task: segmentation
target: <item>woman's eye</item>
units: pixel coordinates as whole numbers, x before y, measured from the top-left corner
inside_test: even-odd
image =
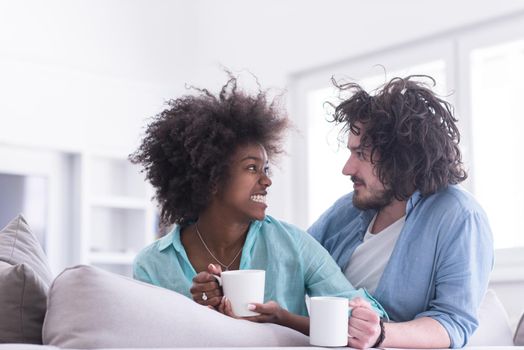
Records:
[[[251,171],[252,171],[256,172],[257,170],[257,169],[256,165],[249,165],[247,169]]]
[[[264,174],[268,176],[271,175],[271,168],[269,166],[265,166],[264,169]]]

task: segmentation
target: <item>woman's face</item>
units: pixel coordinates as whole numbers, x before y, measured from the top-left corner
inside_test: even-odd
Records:
[[[268,174],[268,158],[267,153],[263,146],[256,143],[238,147],[236,151],[231,158],[229,175],[222,187],[217,189],[217,193],[215,198],[216,204],[221,206],[221,209],[229,212],[240,220],[261,220],[265,217],[267,188],[272,184]]]

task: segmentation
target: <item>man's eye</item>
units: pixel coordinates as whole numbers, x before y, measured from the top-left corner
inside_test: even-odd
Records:
[[[257,170],[257,169],[256,165],[249,165],[247,168],[248,170],[256,172]]]

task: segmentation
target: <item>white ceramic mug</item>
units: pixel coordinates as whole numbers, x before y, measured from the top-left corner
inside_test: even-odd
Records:
[[[310,297],[310,344],[316,346],[340,347],[347,346],[348,338],[348,299],[339,297]]]
[[[265,277],[265,270],[234,270],[222,272],[220,277],[215,275],[214,276],[222,287],[224,294],[230,301],[235,315],[242,317],[259,315],[260,314],[248,309],[248,304],[255,303],[264,303]]]

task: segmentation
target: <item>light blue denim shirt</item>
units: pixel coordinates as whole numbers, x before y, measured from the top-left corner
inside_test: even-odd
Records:
[[[280,306],[295,314],[306,315],[305,295],[316,296],[340,296],[350,298],[360,296],[368,299],[377,313],[383,317],[387,317],[381,306],[363,289],[355,290],[347,280],[329,254],[320,244],[304,231],[268,216],[262,221],[253,221],[248,232],[240,260],[240,269],[262,269],[266,271],[265,290],[265,302],[272,300],[278,302]],[[191,298],[189,290],[196,272],[190,262],[180,239],[180,228],[176,225],[172,232],[142,250],[134,260],[134,278],[155,285],[170,289]]]
[[[470,194],[458,186],[450,186],[437,193],[423,198],[418,191],[407,202],[405,224],[373,296],[382,304],[393,321],[406,321],[421,317],[430,317],[440,322],[449,334],[452,347],[463,347],[478,325],[477,310],[486,291],[489,275],[493,265],[493,243],[491,231],[485,213]],[[345,269],[356,247],[362,243],[366,230],[376,211],[372,210],[362,211],[352,205],[352,193],[342,197],[313,224],[308,231],[328,250],[341,268]]]

